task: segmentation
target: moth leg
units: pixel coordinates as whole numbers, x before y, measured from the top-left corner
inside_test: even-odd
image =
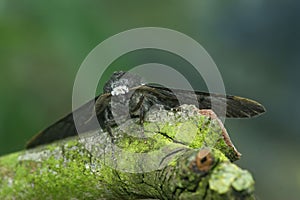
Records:
[[[111,142],[114,143],[115,139],[113,132],[113,128],[116,124],[114,119],[112,119],[112,115],[110,109],[106,108],[108,109],[104,110],[104,116],[102,116],[103,118],[98,119],[99,122],[101,127],[104,128],[105,131],[107,131],[111,139]]]
[[[135,94],[134,95],[136,96],[132,96],[130,109],[130,113],[131,117],[138,117],[138,122],[140,129],[140,136],[138,137],[145,137],[145,131],[144,127],[145,115],[147,111],[147,107],[145,107],[148,102],[148,101],[144,93],[140,92],[139,92]]]
[[[143,124],[145,120],[146,113],[150,110],[151,106],[155,105],[155,101],[156,102],[153,96],[148,94],[142,94],[137,105],[137,106],[139,110],[139,121],[140,125],[144,125]]]
[[[110,120],[109,122],[106,122],[106,130],[111,138],[111,142],[114,143],[115,139],[114,134],[113,136],[113,131],[111,130],[113,130],[112,126],[113,128],[113,124]]]
[[[145,100],[145,95],[142,93],[141,93],[136,94],[140,96],[136,97],[135,97],[132,99],[130,111],[131,117],[139,117],[139,124],[142,125],[143,123],[144,122],[146,109],[145,109],[144,105],[146,101]]]
[[[139,124],[142,125],[143,125],[145,118],[145,111],[146,113],[144,106],[142,105],[139,110]]]

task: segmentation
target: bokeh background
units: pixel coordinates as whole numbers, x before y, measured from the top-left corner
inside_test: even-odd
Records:
[[[253,98],[264,104],[268,111],[263,116],[249,120],[226,120],[226,125],[234,143],[243,155],[238,164],[252,172],[255,178],[258,199],[282,200],[283,199],[296,200],[300,198],[300,144],[299,118],[300,110],[299,76],[300,68],[300,2],[295,0],[275,1],[268,0],[234,1],[177,1],[172,3],[168,1],[69,1],[62,0],[47,1],[33,1],[0,0],[0,156],[23,149],[25,144],[34,134],[71,110],[71,101],[73,82],[79,66],[90,51],[103,40],[122,31],[138,27],[152,26],[170,28],[186,34],[198,41],[207,50],[218,66],[221,73],[228,93]],[[111,72],[118,69],[126,69],[142,63],[157,62],[173,66],[190,79],[195,89],[206,89],[203,81],[189,72],[191,66],[176,56],[165,52],[150,50],[144,50],[124,55],[113,63],[99,84],[99,89]]]

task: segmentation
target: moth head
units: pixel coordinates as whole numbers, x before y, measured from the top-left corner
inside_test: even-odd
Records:
[[[115,95],[124,94],[128,92],[130,88],[137,86],[142,85],[142,78],[139,76],[138,75],[127,72],[121,71],[117,71],[115,72],[114,72],[110,79],[106,82],[103,88],[104,93],[110,93],[115,96]]]

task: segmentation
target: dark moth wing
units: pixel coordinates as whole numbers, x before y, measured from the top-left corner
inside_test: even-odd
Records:
[[[43,144],[47,144],[52,142],[58,140],[77,135],[77,130],[74,121],[73,116],[79,117],[77,121],[78,121],[78,128],[80,128],[80,132],[83,132],[97,129],[97,127],[94,127],[93,123],[89,123],[90,120],[93,119],[94,107],[95,101],[101,102],[102,108],[98,107],[98,109],[103,111],[107,105],[110,99],[111,95],[109,94],[104,94],[98,96],[94,99],[88,102],[73,112],[67,115],[45,129],[36,135],[27,143],[26,148],[32,148]]]
[[[212,102],[213,104],[213,110],[218,116],[222,116],[223,106],[226,105],[226,118],[248,118],[256,116],[261,114],[265,112],[265,108],[257,102],[253,100],[241,97],[229,95],[223,95],[204,92],[196,91],[192,91],[177,89],[172,89],[149,84],[150,85],[141,86],[141,90],[146,90],[145,95],[150,94],[155,95],[161,104],[166,105],[171,108],[179,106],[181,104],[198,104],[196,106],[200,109],[212,109]],[[178,100],[180,97],[180,104]]]
[[[76,135],[76,130],[74,122],[72,113],[71,113],[61,119],[36,135],[25,145],[27,149],[35,147],[39,145],[50,143],[54,141]]]
[[[211,102],[213,102],[214,106],[213,108],[217,115],[223,110],[221,106],[225,105],[227,106],[226,113],[226,117],[235,118],[249,118],[265,112],[264,107],[255,101],[245,98],[235,96],[227,95],[212,94],[204,92],[175,89],[171,89],[149,84],[132,88],[131,91],[143,93],[145,101],[152,101],[153,104],[161,104],[168,108],[173,108],[178,106],[181,104],[199,104],[195,105],[200,109],[211,109]],[[66,116],[44,130],[31,139],[27,144],[26,148],[32,148],[36,146],[53,142],[53,141],[77,135],[77,130],[74,123],[73,115],[79,117],[77,121],[79,122],[78,127],[80,132],[83,132],[98,129],[89,121],[96,118],[92,115],[95,107],[94,103],[96,100],[96,112],[99,123],[103,125],[105,119],[103,110],[104,111],[107,107],[111,98],[111,94],[106,93],[97,97]],[[178,97],[181,99],[179,104]]]

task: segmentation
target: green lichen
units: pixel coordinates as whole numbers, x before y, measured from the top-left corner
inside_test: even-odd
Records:
[[[33,160],[21,160],[18,165],[22,165],[15,172],[14,182],[9,186],[1,187],[0,198],[5,199],[6,194],[13,194],[16,199],[47,199],[68,199],[72,198],[79,199],[93,199],[98,198],[121,199],[153,198],[168,199],[191,199],[196,198],[200,199],[208,193],[207,189],[209,183],[210,190],[218,193],[221,189],[215,190],[214,186],[214,182],[210,183],[210,180],[214,181],[219,180],[214,176],[224,173],[218,169],[218,165],[229,162],[225,155],[220,150],[212,149],[214,157],[218,160],[217,165],[212,171],[205,175],[196,173],[191,170],[188,163],[194,158],[198,150],[187,151],[181,158],[176,160],[176,166],[169,165],[165,168],[151,172],[137,173],[136,174],[119,171],[104,165],[102,161],[94,157],[77,141],[67,142],[58,148],[48,147],[39,150],[46,152],[41,163]],[[239,184],[239,179],[244,177],[241,172],[232,183],[235,190]],[[12,156],[12,159],[21,158],[29,158],[30,156],[24,157],[24,154],[19,154]],[[242,183],[245,186],[238,188],[243,190],[247,189],[246,184]],[[8,164],[1,163],[1,168]],[[234,172],[239,169],[228,170]]]
[[[249,173],[248,171],[240,169],[235,165],[231,163],[227,162],[224,162],[217,166],[213,173],[212,174],[210,179],[209,182],[210,189],[217,192],[217,193],[222,194],[228,193],[232,190],[241,191],[245,190],[254,191],[254,181],[252,177]]]
[[[68,197],[89,199],[89,197],[94,197],[95,194],[102,194],[93,186],[97,186],[98,182],[90,171],[86,169],[86,164],[88,164],[88,153],[83,150],[79,150],[80,146],[77,142],[66,143],[64,151],[59,152],[65,152],[65,155],[57,155],[58,149],[57,147],[55,148],[51,145],[44,148],[41,152],[44,152],[43,159],[41,162],[33,160],[28,160],[30,153],[26,152],[27,156],[24,157],[25,153],[20,153],[13,156],[19,158],[18,167],[14,167],[16,170],[11,178],[14,180],[9,184],[1,184],[0,195],[1,199],[6,199],[11,199],[11,196],[8,198],[6,194],[13,194],[14,199],[68,199]],[[6,163],[1,162],[1,167],[7,167]],[[69,145],[73,143],[77,145]]]
[[[115,144],[120,148],[125,149],[126,149],[126,151],[138,153],[147,153],[153,151],[158,150],[162,147],[172,143],[173,142],[169,139],[162,136],[162,135],[157,134],[152,137],[144,138],[137,138],[132,136],[126,135],[123,136],[121,140],[117,140]]]
[[[143,131],[136,123],[129,122],[122,127],[114,129],[114,141],[108,133],[98,133],[92,134],[87,137],[73,138],[31,150],[16,153],[0,158],[0,199],[139,199],[155,198],[160,199],[232,199],[237,195],[245,199],[252,196],[254,182],[251,175],[246,171],[240,169],[229,161],[237,157],[235,150],[224,141],[221,129],[216,122],[208,117],[196,114],[188,117],[181,117],[170,113],[170,118],[165,120],[147,121],[143,124]],[[201,172],[191,168],[191,163],[196,159],[199,149],[204,147],[209,147],[214,158],[214,162],[209,171]],[[139,158],[134,156],[147,153],[145,157]],[[167,116],[165,111],[162,116]]]

